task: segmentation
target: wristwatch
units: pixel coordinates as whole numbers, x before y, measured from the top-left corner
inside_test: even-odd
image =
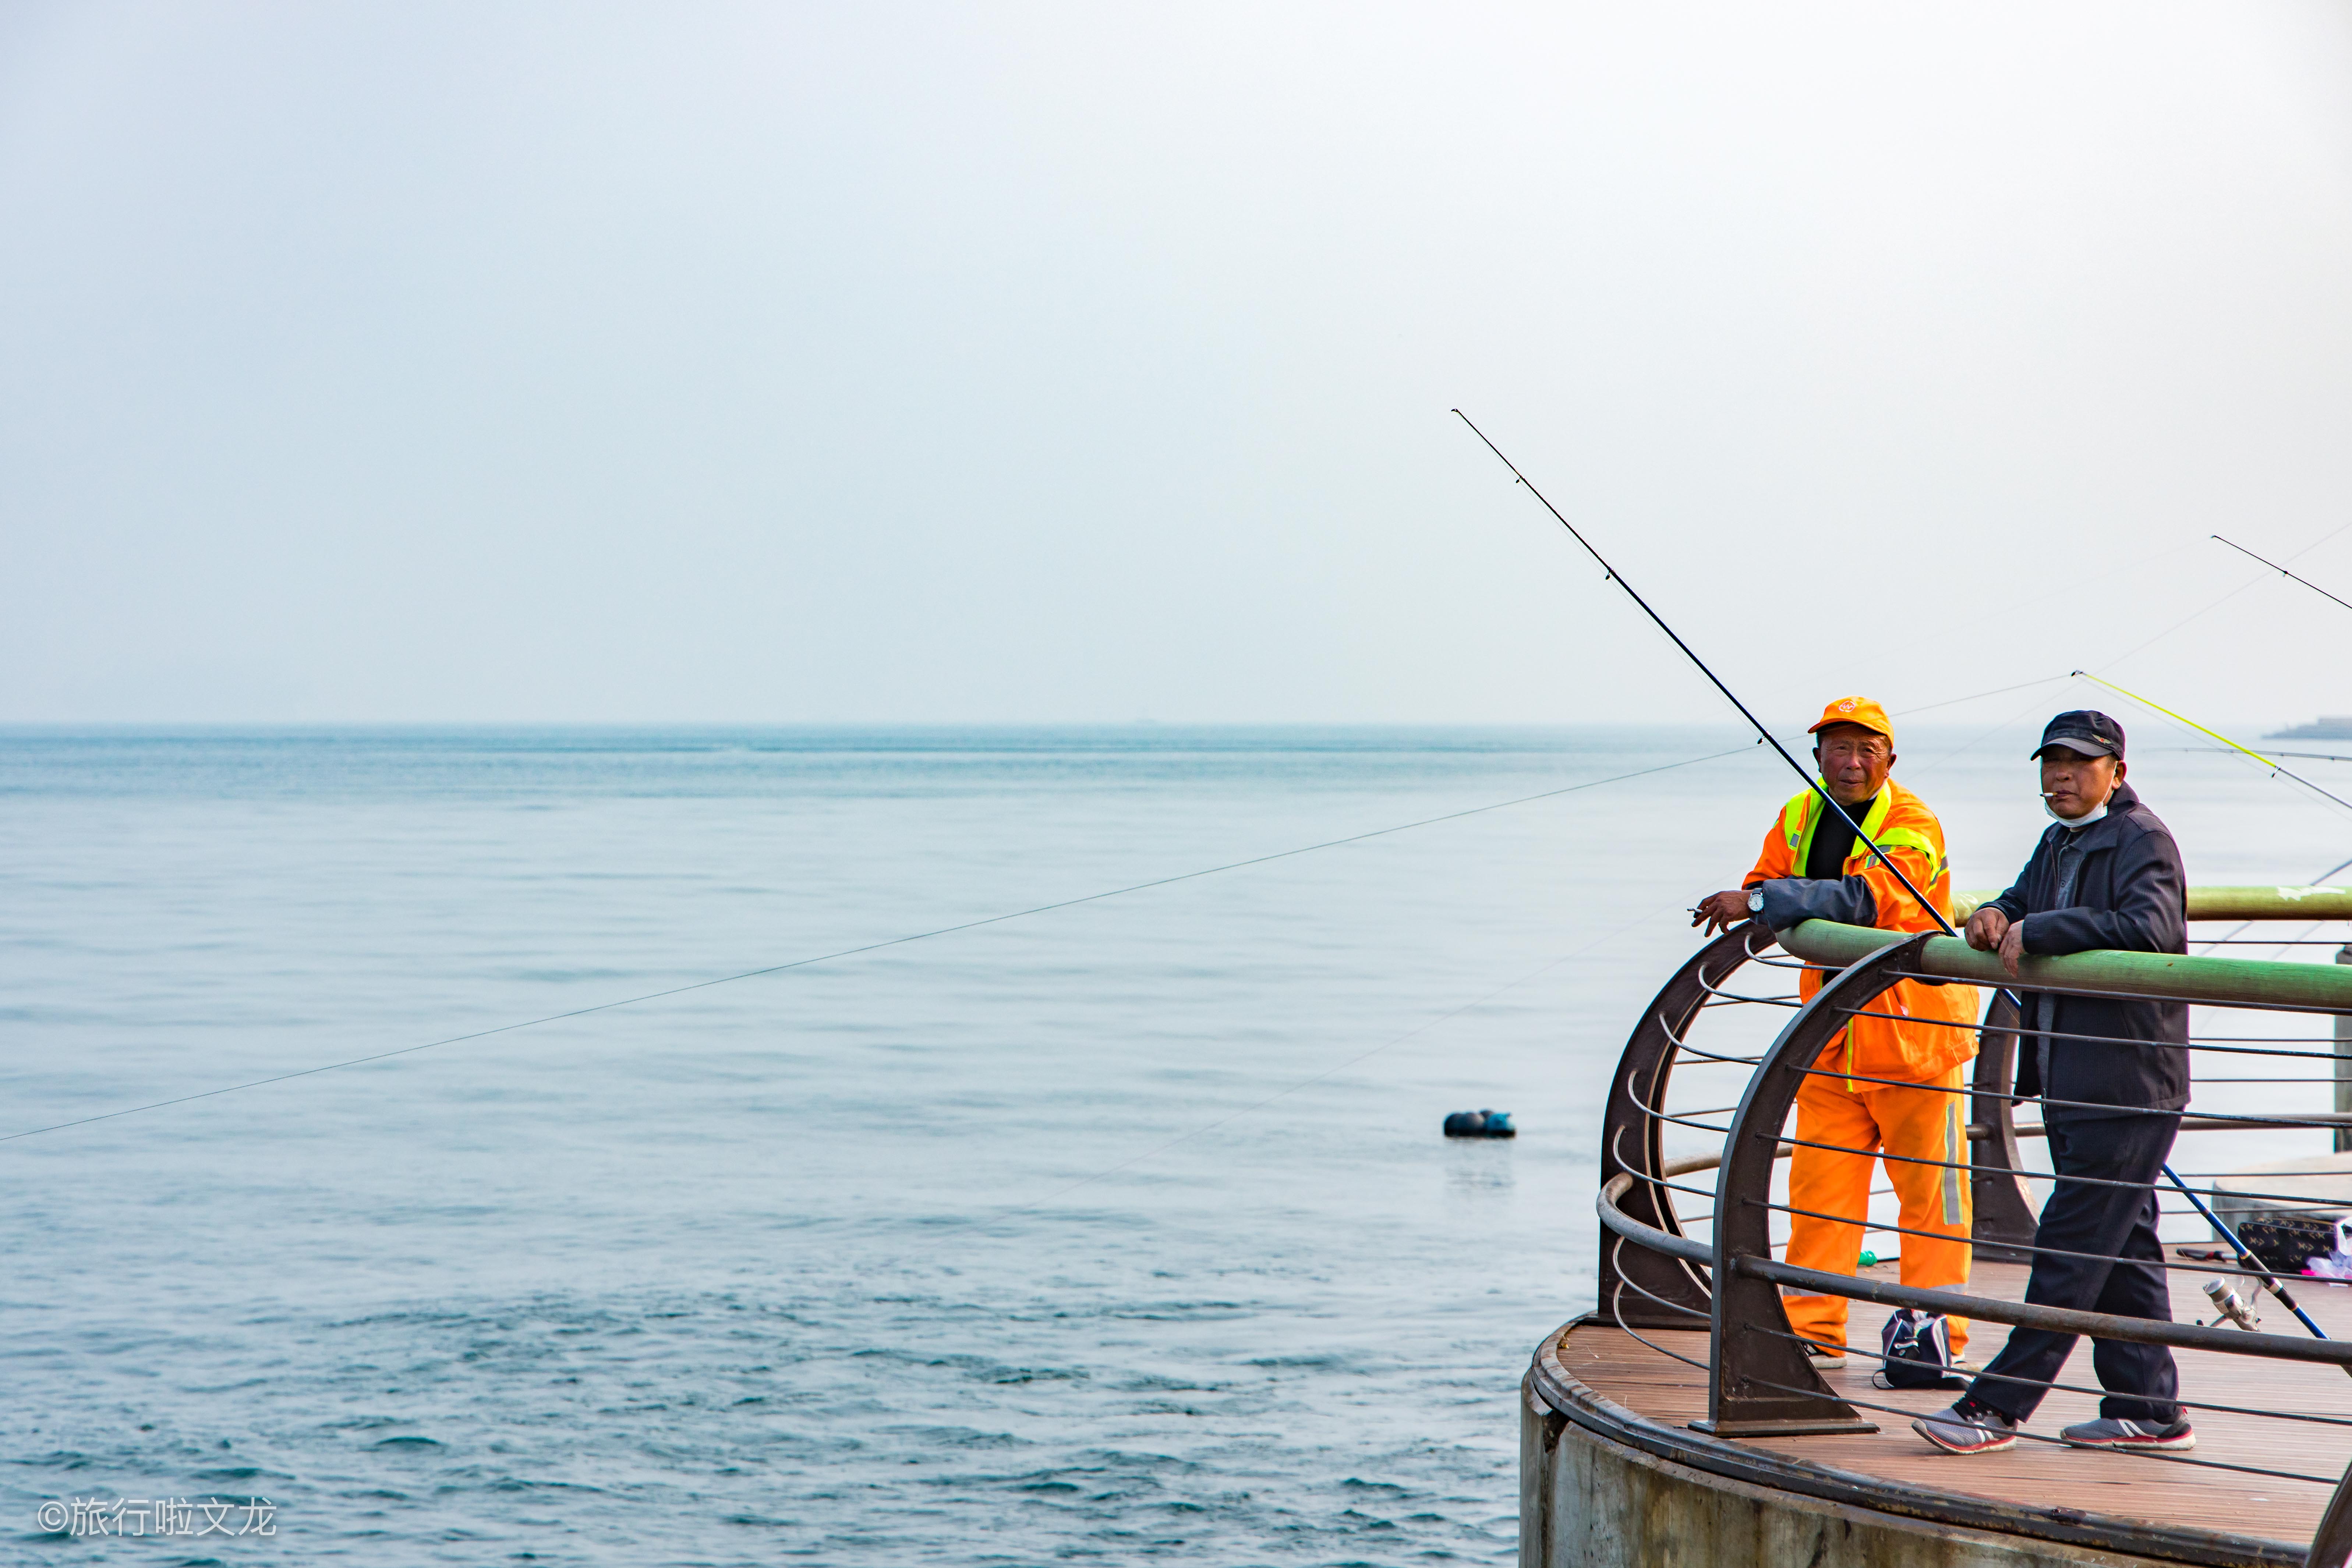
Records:
[[[1748,901],[1748,907],[1751,913],[1760,914],[1764,906],[1764,897],[1760,887],[1750,889]]]

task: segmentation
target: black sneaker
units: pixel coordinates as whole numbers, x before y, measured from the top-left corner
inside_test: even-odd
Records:
[[[1834,1346],[1804,1339],[1801,1343],[1809,1362],[1816,1368],[1841,1367],[1845,1364],[1847,1357],[1843,1346]]]

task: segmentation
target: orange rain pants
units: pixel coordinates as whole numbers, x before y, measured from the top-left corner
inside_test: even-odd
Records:
[[[1915,1087],[1857,1085],[1853,1092],[1829,1074],[1809,1075],[1796,1096],[1796,1146],[1790,1163],[1790,1207],[1822,1214],[1865,1215],[1876,1152],[1947,1163],[1915,1163],[1900,1159],[1885,1162],[1906,1233],[1900,1237],[1900,1280],[1906,1286],[1926,1289],[1963,1287],[1969,1277],[1972,1210],[1965,1131],[1966,1064],[1955,1064],[1938,1078]],[[1864,1233],[1862,1225],[1794,1214],[1786,1257],[1790,1265],[1852,1275],[1857,1267]],[[1788,1295],[1783,1301],[1793,1330],[1800,1335],[1834,1347],[1845,1345],[1849,1300],[1836,1295]],[[1966,1320],[1948,1318],[1949,1347],[1957,1359],[1968,1340]],[[1836,1144],[1842,1152],[1807,1147],[1806,1143]]]

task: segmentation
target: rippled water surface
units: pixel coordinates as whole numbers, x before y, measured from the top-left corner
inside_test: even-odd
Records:
[[[470,1034],[428,1050],[0,1143],[12,1203],[0,1331],[0,1538],[11,1561],[722,1563],[1176,1560],[1214,1563],[1507,1561],[1515,1550],[1516,1382],[1538,1337],[1590,1303],[1597,1100],[1633,1012],[1690,947],[1684,906],[1738,877],[1789,784],[1755,748],[1665,773],[520,1030],[485,1030],[1740,747],[1730,731],[1088,731],[0,732],[5,1133]],[[2219,758],[2149,757],[2135,776],[2188,840],[2200,880],[2306,879],[2342,826]],[[2003,879],[2038,832],[2017,736],[1952,731],[1898,769],[1944,811],[1963,886]],[[275,1536],[68,1542],[35,1528],[45,1499],[265,1495]],[[1488,1105],[1517,1114],[1516,1143],[1446,1143],[1443,1114]]]

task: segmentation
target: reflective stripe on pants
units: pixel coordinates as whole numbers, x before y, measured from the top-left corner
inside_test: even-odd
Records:
[[[1928,1086],[1861,1088],[1848,1094],[1838,1078],[1809,1075],[1796,1099],[1796,1137],[1806,1142],[1838,1145],[1853,1153],[1799,1146],[1790,1160],[1790,1206],[1830,1215],[1864,1216],[1877,1151],[1951,1164],[1885,1162],[1905,1230],[1934,1233],[1899,1237],[1900,1279],[1904,1285],[1926,1289],[1964,1287],[1969,1276],[1972,1213],[1965,1130],[1967,1063],[1957,1065]],[[1791,1215],[1787,1261],[1798,1267],[1851,1275],[1857,1266],[1864,1229],[1859,1223]],[[1845,1343],[1848,1300],[1838,1296],[1791,1296],[1783,1301],[1794,1331],[1806,1337],[1838,1346]],[[1967,1321],[1948,1319],[1950,1346],[1957,1358],[1967,1342]]]

